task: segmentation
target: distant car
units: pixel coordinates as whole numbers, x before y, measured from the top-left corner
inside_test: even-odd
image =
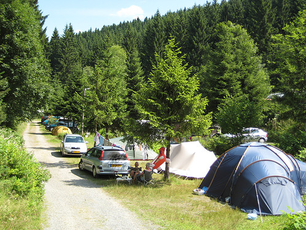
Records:
[[[87,151],[87,146],[88,142],[86,142],[82,136],[78,134],[66,134],[61,142],[60,149],[62,156],[70,155],[71,156],[81,156],[81,155],[86,153]]]
[[[47,120],[48,120],[49,116],[45,115],[41,117],[41,123],[42,125],[44,121]]]
[[[119,174],[124,175],[129,175],[130,161],[125,151],[121,147],[105,146],[97,146],[92,148],[86,153],[82,155],[79,164],[79,168],[81,171],[86,170],[92,172],[93,177],[97,177],[99,175],[115,175]]]
[[[261,129],[253,127],[248,127],[250,128],[245,128],[243,129],[241,134],[243,137],[243,141],[246,142],[256,141],[257,142],[267,142],[268,140],[268,133]],[[234,134],[226,133],[228,134],[223,134],[221,135],[227,138],[234,138],[237,136]]]
[[[261,129],[253,127],[248,127],[250,128],[244,128],[242,132],[242,134],[245,138],[247,141],[251,141],[266,142],[268,141],[268,133]]]

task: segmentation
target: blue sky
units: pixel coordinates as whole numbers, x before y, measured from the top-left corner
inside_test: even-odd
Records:
[[[47,34],[50,38],[55,28],[57,28],[61,36],[64,30],[65,26],[71,23],[75,32],[93,30],[97,28],[100,29],[104,26],[115,24],[126,21],[131,21],[138,17],[142,20],[146,17],[150,18],[159,10],[160,14],[163,15],[170,11],[175,12],[180,9],[191,8],[195,5],[205,5],[207,1],[205,0],[38,0],[39,9],[42,11],[43,15],[49,15],[44,25],[47,29]]]

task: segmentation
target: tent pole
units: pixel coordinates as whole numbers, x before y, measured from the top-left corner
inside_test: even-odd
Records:
[[[261,222],[263,222],[262,215],[261,214],[261,210],[259,200],[257,188],[257,184],[255,182],[255,188],[257,200],[259,211],[261,219]]]

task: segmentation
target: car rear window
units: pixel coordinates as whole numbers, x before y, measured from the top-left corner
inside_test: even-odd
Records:
[[[85,140],[81,137],[76,137],[78,136],[74,137],[68,137],[66,138],[66,142],[74,142],[83,143],[84,141]]]
[[[105,150],[104,152],[104,156],[103,160],[127,160],[127,159],[126,155],[124,151],[119,151],[109,150]]]

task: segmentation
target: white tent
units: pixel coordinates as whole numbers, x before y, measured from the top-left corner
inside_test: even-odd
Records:
[[[170,149],[170,166],[169,171],[174,174],[185,177],[194,178],[204,178],[210,169],[211,165],[214,163],[217,158],[213,152],[206,149],[201,145],[199,141],[194,141],[192,142],[184,142],[180,144],[171,144]],[[164,163],[161,167],[164,169],[165,165]]]

